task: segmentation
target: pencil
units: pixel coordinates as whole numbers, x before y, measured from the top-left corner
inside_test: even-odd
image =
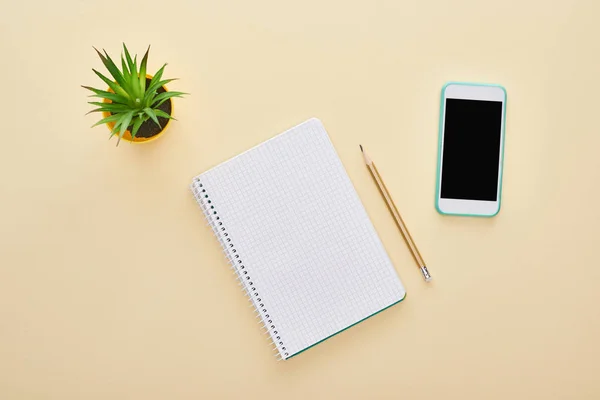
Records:
[[[385,201],[387,206],[395,221],[410,251],[426,282],[430,282],[432,278],[418,249],[404,222],[387,189],[374,163],[366,153],[360,144],[360,148],[364,158],[365,163],[377,185],[379,190]]]

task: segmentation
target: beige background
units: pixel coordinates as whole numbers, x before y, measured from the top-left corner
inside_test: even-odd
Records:
[[[2,137],[0,152],[0,399],[260,399],[303,398],[507,399],[598,399],[600,395],[600,261],[599,252],[600,136],[598,132],[600,53],[599,1],[502,1],[382,0],[358,2],[337,0],[273,1],[97,1],[15,2],[0,0],[0,54]],[[287,362],[276,362],[187,188],[192,176],[314,115],[323,121],[409,293],[405,302]],[[503,209],[495,219],[440,217],[434,208],[439,92],[446,80],[501,83],[508,91]],[[169,62],[165,76],[182,78],[169,88],[192,92],[191,97],[176,101],[176,121],[162,139],[147,145],[114,144],[105,127],[88,128],[98,117],[83,115],[89,108],[81,83],[103,87],[90,68],[103,68],[91,45],[102,47],[117,55],[123,40],[138,54],[151,42],[150,70]],[[362,161],[357,144],[364,144],[377,163],[436,280],[430,285],[424,284]]]

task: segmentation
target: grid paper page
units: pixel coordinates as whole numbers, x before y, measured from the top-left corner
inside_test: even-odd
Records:
[[[371,315],[403,299],[405,291],[389,258],[321,122],[316,119],[311,119],[194,178],[207,194],[200,201],[210,201],[208,216],[214,222],[222,222],[219,233],[230,258],[251,299],[254,303],[282,358],[287,358]]]

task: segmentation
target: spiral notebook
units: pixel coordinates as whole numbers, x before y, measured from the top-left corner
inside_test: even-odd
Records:
[[[195,177],[191,186],[193,193],[243,288],[272,341],[278,357],[285,360],[383,310],[403,300],[405,296],[404,288],[321,122],[317,119],[311,119]]]

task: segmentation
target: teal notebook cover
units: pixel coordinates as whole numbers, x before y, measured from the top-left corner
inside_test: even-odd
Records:
[[[393,265],[354,188],[321,121],[311,119],[195,177],[191,189],[243,290],[254,307],[256,315],[271,339],[280,359],[288,359],[403,300],[406,293]]]

